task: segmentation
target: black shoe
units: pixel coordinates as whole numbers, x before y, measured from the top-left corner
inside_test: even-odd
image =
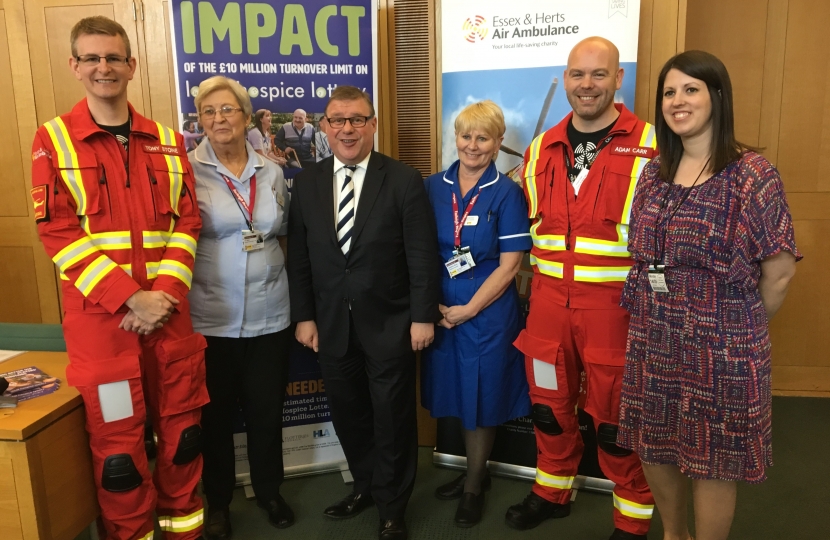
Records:
[[[228,507],[218,508],[208,507],[207,516],[207,521],[203,529],[204,536],[210,540],[226,540],[232,537],[232,531],[229,516],[229,511]]]
[[[647,534],[640,535],[621,530],[622,529],[616,528],[608,540],[647,540]]]
[[[550,518],[562,518],[568,516],[570,512],[570,503],[562,504],[552,503],[544,499],[533,492],[531,492],[522,503],[510,507],[505,516],[507,524],[514,529],[523,530],[531,529],[537,526],[543,521]]]
[[[435,491],[435,497],[441,500],[452,500],[460,498],[464,492],[464,486],[466,479],[466,473],[465,472],[450,482],[439,486]],[[491,478],[488,472],[482,481],[481,486],[482,493],[491,489]]]
[[[294,524],[295,518],[293,511],[285,501],[281,495],[277,495],[275,499],[271,500],[266,503],[258,502],[258,507],[265,509],[268,513],[268,519],[270,524],[275,527],[281,529],[287,528]]]
[[[367,494],[352,493],[348,495],[340,501],[328,507],[324,511],[324,515],[332,519],[348,519],[356,516],[364,510],[374,504],[371,495]]]
[[[380,522],[378,536],[379,540],[406,540],[408,537],[407,529],[403,518],[398,519],[382,520]]]
[[[482,517],[482,513],[485,497],[483,492],[477,495],[469,492],[465,492],[460,499],[454,520],[457,526],[465,528],[471,527],[479,523]]]

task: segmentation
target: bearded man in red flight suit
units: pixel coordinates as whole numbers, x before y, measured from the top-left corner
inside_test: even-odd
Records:
[[[583,40],[571,51],[564,77],[565,90],[574,113],[535,139],[526,152],[523,176],[531,221],[533,280],[527,326],[514,343],[525,355],[538,451],[536,481],[528,498],[508,509],[506,522],[515,529],[532,529],[547,518],[566,517],[570,511],[571,489],[583,451],[576,410],[582,370],[586,373],[587,393],[586,411],[592,416],[597,430],[599,463],[604,474],[615,483],[613,513],[615,528],[610,540],[646,539],[654,504],[637,455],[616,445],[620,390],[625,354],[629,315],[619,304],[622,287],[631,264],[627,248],[628,225],[633,195],[640,172],[655,153],[655,130],[613,99],[623,80],[617,48],[609,41],[596,37]]]
[[[140,115],[127,101],[127,86],[137,69],[124,28],[105,17],[89,17],[76,24],[71,33],[71,68],[86,90],[86,97],[67,113],[39,127],[33,145],[32,195],[39,234],[46,250],[60,270],[65,313],[63,325],[70,364],[67,369],[67,381],[78,388],[84,400],[98,499],[108,540],[151,539],[154,533],[154,510],[166,539],[189,540],[202,537],[203,507],[196,490],[203,465],[199,450],[201,406],[208,401],[204,380],[204,337],[193,332],[187,300],[200,223],[192,173],[180,134]],[[160,441],[154,476],[150,477],[143,439],[145,419],[150,414]]]

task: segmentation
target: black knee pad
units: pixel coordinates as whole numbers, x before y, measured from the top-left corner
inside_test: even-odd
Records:
[[[550,406],[536,403],[538,404],[533,404],[532,415],[533,422],[536,429],[548,435],[561,435],[564,431],[556,419]]]
[[[177,465],[183,465],[189,463],[198,457],[201,451],[201,429],[199,425],[194,425],[187,428],[182,431],[175,455],[172,462]]]
[[[140,486],[142,482],[142,478],[129,454],[124,453],[112,455],[105,458],[102,475],[102,487],[106,490],[112,492],[124,492],[132,490]]]
[[[600,423],[597,429],[597,438],[598,446],[606,453],[615,457],[624,457],[632,454],[632,451],[618,446],[616,443],[618,428],[618,426],[607,423]]]

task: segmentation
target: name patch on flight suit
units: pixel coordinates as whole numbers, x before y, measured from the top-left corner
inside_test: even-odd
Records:
[[[145,153],[155,153],[169,155],[181,156],[181,150],[176,146],[160,145],[146,145],[146,143],[143,147]]]
[[[611,149],[611,155],[617,155],[643,157],[643,158],[652,159],[655,153],[655,149],[648,147],[646,147],[615,145]]]
[[[41,185],[32,188],[30,191],[33,202],[34,210],[34,216],[37,223],[49,221],[49,215],[47,202],[48,196],[48,190],[47,185]]]

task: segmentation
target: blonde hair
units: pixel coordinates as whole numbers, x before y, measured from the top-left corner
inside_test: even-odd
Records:
[[[111,19],[103,16],[90,16],[82,19],[75,24],[70,33],[71,52],[73,57],[77,57],[77,39],[83,35],[97,35],[120,36],[124,42],[127,58],[131,58],[131,47],[129,39],[123,26]]]
[[[214,76],[200,83],[198,93],[194,100],[197,112],[200,112],[200,107],[205,98],[216,91],[227,90],[231,92],[235,97],[245,116],[250,117],[252,113],[252,106],[249,95],[243,86],[237,82],[224,76]]]
[[[504,135],[506,128],[503,113],[499,106],[489,99],[466,106],[457,116],[454,125],[456,135],[465,133],[469,133],[475,129],[480,130],[486,133],[496,139],[500,138]]]

